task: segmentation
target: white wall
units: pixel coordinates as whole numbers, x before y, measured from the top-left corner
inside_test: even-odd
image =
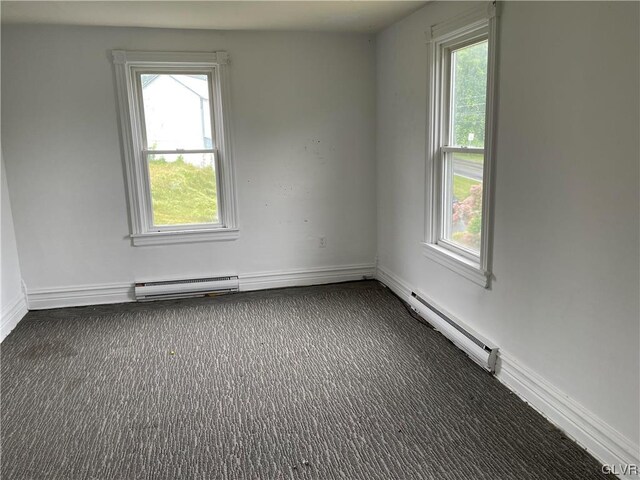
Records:
[[[639,85],[639,7],[638,3],[538,2],[504,2],[500,28],[498,140],[493,287],[487,291],[421,255],[424,223],[426,104],[427,98],[427,54],[424,32],[431,26],[466,10],[468,3],[436,3],[428,5],[377,36],[378,265],[429,296],[597,416],[637,446],[639,442],[639,288]]]
[[[0,310],[0,342],[10,332],[26,313],[26,304],[22,288],[22,280],[16,242],[13,220],[5,171],[4,159],[0,157],[0,188],[1,192],[0,203]]]
[[[163,277],[292,270],[374,263],[375,251],[375,46],[373,36],[345,34],[189,31],[150,29],[32,26],[2,27],[2,136],[23,275],[30,291],[99,284],[117,284]],[[238,241],[164,246],[130,247],[123,172],[117,122],[114,78],[109,52],[113,48],[134,50],[201,51],[227,50],[230,55],[231,100],[241,235]],[[319,236],[327,236],[327,248],[319,248]]]

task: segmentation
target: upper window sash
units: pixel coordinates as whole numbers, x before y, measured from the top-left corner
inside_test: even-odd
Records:
[[[212,141],[212,148],[208,149],[162,149],[166,153],[172,153],[176,152],[185,153],[202,153],[215,151],[216,142],[215,127],[215,94],[214,90],[215,66],[211,66],[207,68],[193,69],[192,68],[178,65],[171,67],[165,65],[161,68],[139,67],[131,67],[131,81],[136,93],[136,112],[139,119],[138,123],[140,131],[142,147],[143,152],[150,151],[160,153],[159,149],[150,148],[147,137],[146,117],[145,117],[142,75],[205,75],[207,80],[209,115],[209,137]]]
[[[484,41],[488,41],[488,25],[485,25],[462,37],[454,39],[450,42],[443,44],[441,47],[443,85],[449,88],[442,88],[443,122],[444,127],[442,134],[441,146],[445,146],[465,148],[479,148],[477,147],[465,147],[457,144],[453,137],[454,129],[454,119],[451,113],[454,106],[454,97],[453,90],[455,86],[455,79],[453,75],[453,71],[452,58],[455,51],[478,44]],[[482,149],[484,149],[484,139]]]

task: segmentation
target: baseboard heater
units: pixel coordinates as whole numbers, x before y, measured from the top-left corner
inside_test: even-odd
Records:
[[[136,301],[145,301],[182,298],[201,296],[214,293],[220,294],[238,291],[239,287],[238,276],[227,276],[223,277],[200,278],[136,283],[134,288]]]
[[[411,306],[418,313],[462,350],[476,363],[489,372],[494,373],[495,371],[498,348],[465,325],[429,301],[414,292],[411,292]]]

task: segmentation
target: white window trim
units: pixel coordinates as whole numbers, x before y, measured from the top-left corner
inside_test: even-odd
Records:
[[[426,161],[427,165],[426,174],[425,238],[422,244],[423,254],[428,258],[444,266],[483,287],[489,288],[491,277],[493,234],[493,195],[495,148],[495,142],[497,43],[497,22],[498,10],[495,2],[487,3],[483,2],[466,13],[448,21],[435,25],[426,33],[429,50],[430,79],[428,117],[429,122]],[[483,175],[483,197],[481,243],[480,255],[476,256],[465,254],[457,248],[438,241],[441,206],[440,163],[441,148],[444,144],[442,136],[442,121],[444,114],[442,110],[443,87],[441,78],[442,72],[441,68],[444,46],[455,39],[470,35],[483,30],[488,33],[487,103],[485,126],[485,152]]]
[[[237,239],[239,234],[234,164],[232,154],[229,87],[227,67],[229,60],[227,52],[193,53],[152,52],[112,50],[112,57],[115,69],[118,104],[128,200],[131,240],[134,246],[186,243]],[[213,101],[215,148],[217,170],[220,224],[212,225],[191,225],[173,227],[151,228],[151,207],[149,198],[147,173],[142,157],[142,141],[139,137],[140,123],[138,116],[138,101],[133,82],[134,70],[142,68],[168,68],[172,67],[211,70],[214,95]]]

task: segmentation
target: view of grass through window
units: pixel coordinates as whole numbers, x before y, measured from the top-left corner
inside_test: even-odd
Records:
[[[484,41],[452,51],[451,57],[451,120],[450,145],[459,147],[484,148],[487,72],[488,42]],[[445,161],[449,164],[447,181],[451,192],[449,213],[446,217],[449,224],[444,226],[447,239],[478,254],[480,250],[482,221],[482,200],[484,155],[476,153],[451,153],[446,155]]]
[[[150,155],[148,160],[154,225],[178,225],[191,224],[218,223],[216,180],[213,155],[209,154],[187,154],[183,155]],[[189,158],[186,162],[184,157],[200,157],[199,165],[195,158]]]

